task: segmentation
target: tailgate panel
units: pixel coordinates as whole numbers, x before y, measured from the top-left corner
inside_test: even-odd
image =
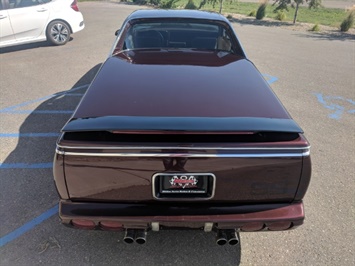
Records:
[[[120,156],[91,156],[65,155],[64,165],[66,180],[70,198],[83,200],[102,201],[154,201],[152,190],[152,176],[157,173],[167,172],[178,173],[211,173],[216,176],[215,193],[211,201],[250,202],[264,201],[281,202],[293,201],[300,180],[302,164],[302,156],[293,156],[257,158],[223,157],[220,153],[218,157],[183,157],[180,153],[170,157],[126,156],[120,154]],[[191,198],[185,200],[193,202]]]

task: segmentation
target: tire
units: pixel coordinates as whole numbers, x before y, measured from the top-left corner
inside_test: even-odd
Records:
[[[55,45],[63,45],[67,43],[69,41],[70,37],[70,29],[67,23],[66,23],[62,21],[53,21],[48,25],[46,33],[47,39],[47,40],[51,43]]]

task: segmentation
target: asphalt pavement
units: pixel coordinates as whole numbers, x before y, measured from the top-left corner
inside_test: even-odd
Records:
[[[145,7],[117,3],[101,2],[81,2],[79,6],[85,18],[86,29],[75,34],[67,45],[56,47],[41,43],[1,49],[0,54],[0,212],[0,265],[14,265],[355,265],[355,236],[354,231],[355,207],[355,74],[355,38],[351,35],[316,34],[289,30],[270,26],[254,26],[245,21],[235,21],[233,25],[249,57],[269,82],[277,95],[290,113],[303,129],[312,146],[313,171],[311,184],[305,199],[306,220],[304,225],[292,231],[278,232],[240,233],[241,244],[236,246],[216,246],[214,234],[197,231],[175,231],[149,232],[146,245],[128,245],[122,242],[123,233],[76,230],[62,226],[56,214],[58,198],[53,182],[51,164],[54,153],[56,137],[107,55],[115,38],[114,33],[133,10]]]

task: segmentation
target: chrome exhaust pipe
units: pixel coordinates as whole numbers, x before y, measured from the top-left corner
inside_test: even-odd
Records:
[[[226,230],[227,239],[230,246],[231,245],[237,245],[239,242],[239,238],[236,231],[233,229],[229,230]]]
[[[224,230],[218,230],[217,233],[216,239],[216,243],[219,245],[225,245],[227,242],[227,238],[226,231]]]
[[[146,242],[147,231],[143,229],[137,229],[135,233],[135,242],[138,244],[145,244]]]
[[[123,239],[125,243],[130,244],[132,244],[134,242],[135,236],[135,230],[133,229],[126,229],[124,239]]]

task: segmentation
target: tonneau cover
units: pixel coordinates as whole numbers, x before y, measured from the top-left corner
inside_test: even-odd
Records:
[[[299,126],[294,122],[262,76],[250,61],[237,55],[207,51],[188,51],[135,50],[126,52],[110,58],[105,62],[84,96],[77,109],[63,131],[110,130],[150,130],[223,131],[265,131],[302,132]]]

